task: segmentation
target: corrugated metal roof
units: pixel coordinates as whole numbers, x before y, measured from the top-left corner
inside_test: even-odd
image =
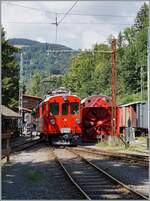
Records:
[[[36,99],[43,100],[41,97],[29,95],[27,94],[23,94],[23,97],[31,98]]]
[[[1,105],[0,108],[1,114],[6,117],[17,118],[21,118],[21,116],[17,113],[7,107],[3,105]]]
[[[142,103],[146,103],[146,101],[141,101],[143,102],[139,101],[135,101],[137,102],[126,103],[128,104],[122,104],[118,106],[121,107],[125,107],[131,105]]]

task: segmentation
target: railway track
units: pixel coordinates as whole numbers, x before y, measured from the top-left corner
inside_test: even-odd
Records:
[[[112,157],[111,158],[111,159],[124,161],[124,162],[137,164],[143,166],[147,168],[149,167],[149,157],[144,155],[135,154],[119,153],[114,153],[106,151],[101,150],[97,150],[93,148],[88,148],[78,147],[80,148],[75,148],[76,151],[77,149],[77,151],[86,153],[93,154],[100,156]]]
[[[85,199],[90,200],[90,198],[84,191],[83,189],[82,191],[82,189],[74,179],[66,168],[63,163],[59,158],[54,152],[55,149],[53,149],[53,154],[56,161],[60,166],[65,173],[66,175],[73,185],[74,185],[81,196],[81,198],[82,196],[84,200]]]
[[[147,197],[135,191],[113,177],[103,170],[98,167],[94,164],[86,159],[82,156],[78,154],[75,150],[65,149],[63,150],[55,149],[53,150],[55,157],[55,158],[64,171],[65,173],[73,184],[84,197],[84,198],[89,200],[94,199],[92,200],[107,199],[123,199],[144,200],[148,199]]]
[[[24,150],[33,146],[39,143],[40,141],[41,143],[41,139],[36,139],[38,140],[31,140],[27,142],[22,143],[12,146],[11,147],[10,154],[20,151]],[[5,158],[6,156],[7,155],[3,154],[3,150],[2,149],[2,154],[1,159]]]

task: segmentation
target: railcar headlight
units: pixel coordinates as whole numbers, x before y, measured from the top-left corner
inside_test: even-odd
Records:
[[[55,120],[54,119],[50,119],[50,122],[53,126],[55,124]]]
[[[80,124],[80,122],[81,124],[80,119],[76,119],[76,124]]]
[[[66,102],[67,100],[67,96],[63,96],[64,101]]]

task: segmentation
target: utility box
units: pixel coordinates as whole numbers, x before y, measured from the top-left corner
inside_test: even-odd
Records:
[[[135,140],[135,128],[129,127],[130,128],[125,128],[124,131],[124,141],[128,143],[136,141]]]

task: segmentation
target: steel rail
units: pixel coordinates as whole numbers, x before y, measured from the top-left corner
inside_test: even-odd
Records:
[[[138,192],[137,192],[125,184],[114,177],[99,167],[98,167],[94,164],[79,154],[77,153],[73,150],[68,149],[70,150],[68,151],[70,151],[79,157],[88,164],[89,164],[93,167],[98,171],[100,172],[106,177],[110,180],[111,180],[111,182],[118,184],[124,188],[137,196],[141,199],[148,200],[149,198],[142,194]]]
[[[77,151],[79,151],[93,154],[98,155],[111,156],[112,158],[121,159],[127,161],[127,159],[131,160],[132,161],[136,161],[134,162],[142,165],[148,166],[148,161],[149,163],[148,156],[137,155],[125,154],[119,153],[117,154],[109,152],[99,150],[95,150],[90,148],[92,150],[87,149],[89,148],[85,148],[81,147],[83,148],[76,148]],[[140,163],[142,162],[143,164]]]
[[[35,140],[31,140],[18,144],[11,146],[12,149],[14,149],[18,147],[23,145],[30,144],[30,143],[39,141],[39,139]]]
[[[116,155],[116,152],[105,151],[100,149],[99,150],[94,148],[84,147],[84,149],[89,149],[87,150],[91,149],[92,151],[103,152],[101,153],[112,154],[118,156],[118,154],[124,157],[126,157],[128,155],[130,157],[138,157],[143,158],[143,157],[147,159],[148,157],[148,155],[143,155],[131,153],[124,153],[118,152]],[[83,148],[83,146],[80,146],[80,148]]]
[[[18,152],[16,151],[21,151],[28,148],[33,146],[37,144],[42,141],[41,139],[37,139],[37,140],[30,141],[28,142],[24,142],[24,143],[13,146],[12,147],[12,152],[10,153]],[[15,150],[18,149],[19,148],[19,150]]]
[[[69,179],[74,185],[82,195],[83,196],[88,200],[92,200],[91,199],[84,191],[75,181],[71,175],[69,173],[63,164],[58,158],[53,151],[53,154],[55,158],[55,159],[57,162],[61,167],[62,168]]]
[[[11,149],[10,155],[13,153],[27,149],[39,143],[40,141],[41,143],[41,139],[36,139],[38,140],[34,140],[26,142],[16,145],[12,146]],[[2,154],[1,159],[3,159],[7,156],[5,155],[3,155]],[[25,146],[26,145],[28,146]]]

